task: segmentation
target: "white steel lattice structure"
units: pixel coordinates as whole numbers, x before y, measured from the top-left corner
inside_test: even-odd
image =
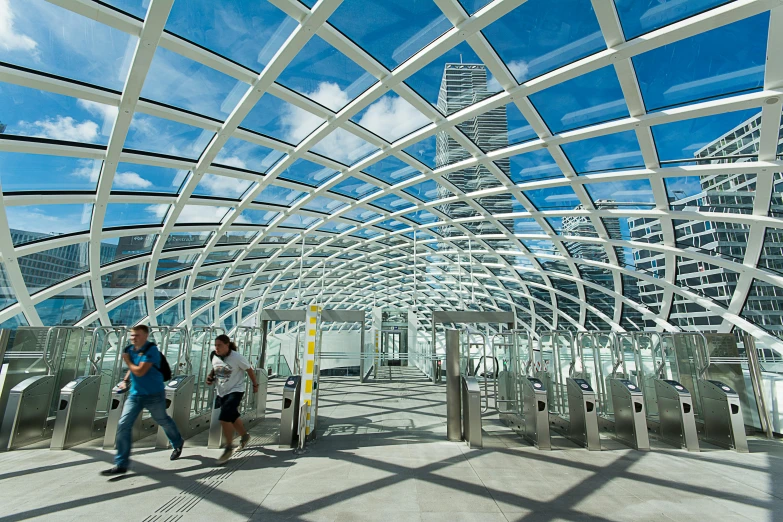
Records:
[[[415,8],[379,0],[230,2],[237,16],[228,34],[219,31],[229,13],[200,17],[192,12],[211,3],[197,0],[115,0],[0,0],[8,22],[0,25],[0,184],[0,260],[3,266],[0,323],[41,325],[62,296],[79,295],[80,313],[57,316],[81,325],[127,322],[234,325],[253,319],[260,308],[316,303],[328,307],[367,308],[374,305],[514,310],[521,327],[624,330],[642,326],[677,332],[681,325],[671,319],[674,302],[690,302],[721,320],[715,328],[745,330],[766,345],[781,348],[778,332],[742,313],[754,284],[781,290],[783,276],[761,260],[783,221],[771,206],[782,164],[778,154],[783,88],[783,38],[783,0],[696,1],[668,8],[666,3],[595,0],[420,1]],[[711,133],[705,141],[717,139],[736,125],[724,115],[758,113],[756,148],[742,161],[671,156],[665,147],[687,149],[672,130],[688,122]],[[671,205],[676,179],[753,176],[746,213]],[[740,258],[678,245],[675,227],[682,222],[720,222],[746,231],[747,242]],[[21,260],[72,245],[87,247],[87,260],[44,289],[30,285]],[[747,26],[759,52],[738,53],[717,72],[703,78],[678,49],[694,49],[704,37],[730,41],[736,50],[747,42],[731,33]],[[678,277],[678,263],[702,262],[737,275],[732,296],[714,301]],[[436,98],[448,64],[476,66],[487,91],[455,105]],[[53,159],[77,158],[80,190],[35,181],[38,171],[28,165]],[[66,114],[18,115],[9,100],[28,96],[68,97]],[[48,24],[50,40],[88,35],[93,45],[66,47],[75,65],[55,63],[33,28]],[[316,81],[334,52],[360,71],[345,89],[330,81]],[[50,217],[56,234],[32,241],[15,240],[10,230]],[[621,224],[630,220],[652,220],[660,227],[656,242],[642,243]],[[241,39],[238,19],[246,19],[257,39],[255,68],[233,53],[254,41]],[[641,248],[664,260],[660,271],[639,270],[628,253]],[[140,171],[177,172],[168,190],[143,190],[156,185]],[[660,50],[682,62],[683,77],[666,80]],[[287,107],[276,116],[288,134],[276,135],[266,114],[271,103]],[[271,9],[281,21],[256,27],[252,9]],[[124,40],[128,45],[113,55],[111,75],[96,56]],[[76,107],[104,117],[104,134],[95,121],[67,116]],[[46,209],[82,208],[74,221]],[[541,39],[531,39],[503,37],[507,26]],[[436,161],[433,140],[453,148]],[[567,220],[579,219],[578,235],[562,231]],[[230,86],[215,104],[210,94],[217,84]],[[465,184],[465,172],[481,172],[481,180]],[[435,81],[422,81],[428,68],[440,71]],[[388,52],[380,37],[400,39]],[[114,260],[106,262],[107,245],[117,245]],[[222,48],[210,40],[212,33],[227,40]],[[295,87],[311,77],[316,88]],[[159,137],[141,144],[142,132]],[[372,16],[384,8],[395,16]],[[576,255],[600,249],[602,256]]]

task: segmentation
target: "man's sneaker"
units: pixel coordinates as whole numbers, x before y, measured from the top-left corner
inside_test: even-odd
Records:
[[[223,453],[222,454],[217,460],[217,464],[223,464],[227,462],[231,457],[234,451],[233,445],[225,448]]]
[[[240,451],[246,449],[247,445],[250,440],[250,436],[247,432],[245,435],[241,436],[240,440],[239,449]]]
[[[127,472],[127,468],[116,466],[115,466],[111,468],[100,472],[101,475],[106,476],[112,476],[124,474]]]
[[[176,460],[181,456],[183,448],[184,445],[177,448],[175,448],[172,452],[170,456],[170,460],[172,461]]]

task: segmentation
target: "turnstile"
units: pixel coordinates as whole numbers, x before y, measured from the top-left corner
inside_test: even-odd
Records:
[[[462,376],[462,391],[461,395],[462,409],[462,436],[469,448],[483,448],[482,431],[481,404],[481,389],[475,376]]]
[[[281,423],[279,439],[279,447],[294,447],[297,442],[298,434],[299,411],[301,380],[300,376],[296,375],[294,376],[289,376],[284,384],[283,391],[281,414]]]
[[[261,368],[255,368],[256,379],[259,385],[259,391],[255,394],[252,393],[252,388],[244,394],[241,410],[241,417],[246,428],[249,428],[255,421],[263,419],[265,416],[267,393],[268,377],[265,371]],[[223,447],[223,433],[221,424],[219,420],[220,409],[214,407],[214,401],[211,416],[208,439],[208,448],[213,449],[217,449]]]
[[[62,388],[54,426],[50,448],[56,450],[61,450],[93,439],[95,416],[100,389],[101,375],[79,377]]]
[[[48,419],[56,377],[51,375],[41,375],[28,378],[18,384],[11,389],[0,429],[0,451],[4,451],[19,448],[48,438],[51,433]]]
[[[739,395],[731,387],[720,381],[700,379],[698,384],[702,405],[702,417],[704,421],[704,440],[718,446],[745,453],[749,451],[747,441]]]
[[[690,391],[677,381],[661,379],[655,379],[654,383],[657,400],[659,423],[659,436],[661,440],[680,448],[685,448],[689,451],[699,451],[699,444],[692,398]]]
[[[516,398],[515,393],[515,386],[514,377],[511,372],[503,370],[498,373],[498,395],[497,406],[498,412],[502,414],[505,413],[513,412],[515,408],[515,402]]]
[[[551,450],[551,441],[549,421],[549,414],[547,390],[544,384],[540,379],[532,377],[522,377],[523,394],[524,436],[539,449],[544,450]]]
[[[650,450],[643,395],[639,387],[626,379],[609,378],[614,414],[614,427],[615,437],[620,441],[637,450]]]
[[[568,377],[567,382],[567,388],[569,415],[568,438],[589,450],[601,451],[601,447],[598,423],[595,392],[586,379]]]
[[[187,438],[191,435],[190,424],[190,417],[191,405],[195,381],[194,375],[178,375],[165,383],[166,412],[174,421],[183,437]],[[156,440],[156,448],[166,448],[170,445],[164,430],[159,425]]]

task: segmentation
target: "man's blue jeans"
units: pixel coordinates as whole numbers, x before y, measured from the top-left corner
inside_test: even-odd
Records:
[[[163,428],[173,448],[178,448],[183,445],[184,441],[174,421],[166,412],[166,406],[165,391],[157,395],[130,395],[125,402],[118,427],[116,442],[117,453],[114,461],[116,466],[123,468],[128,467],[132,441],[132,433],[133,425],[144,407],[149,411],[154,421]]]

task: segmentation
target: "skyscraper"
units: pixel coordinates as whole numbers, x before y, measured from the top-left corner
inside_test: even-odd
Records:
[[[487,88],[487,68],[482,64],[446,63],[438,97],[438,108],[445,114],[449,115],[483,100],[492,95]],[[508,145],[508,127],[505,107],[500,107],[464,121],[458,125],[459,129],[483,151],[488,152]],[[461,190],[468,193],[495,187],[500,184],[496,177],[483,165],[468,167],[449,174],[445,177]],[[446,131],[436,133],[436,168],[455,163],[470,158],[470,154]],[[502,194],[482,198],[481,203],[492,215],[512,212],[512,194]],[[462,202],[444,204],[439,209],[453,218],[469,217],[475,214],[471,208]],[[504,173],[509,174],[509,159],[504,159],[494,162]],[[477,226],[477,233],[482,233],[486,230],[491,231],[491,225],[483,223]],[[439,188],[439,198],[449,195],[445,189]]]
[[[706,175],[698,179],[673,182],[666,180],[670,207],[674,210],[750,214],[753,210],[756,180],[756,174]],[[746,252],[749,230],[747,225],[716,220],[712,221],[674,220],[675,245],[682,249],[742,263]],[[678,285],[727,308],[736,288],[740,273],[703,261],[678,256],[676,281]],[[698,163],[720,163],[749,161],[758,153],[761,112],[695,152]],[[783,292],[775,286],[756,279],[751,286],[742,316],[766,329],[774,335],[783,338]],[[674,324],[686,330],[712,331],[731,328],[721,318],[697,304],[675,295],[669,320]],[[783,233],[776,229],[768,229],[758,267],[774,272],[783,273]],[[664,242],[660,220],[645,218],[629,218],[631,240],[655,243]],[[634,249],[636,269],[662,279],[665,271],[665,256],[661,253],[643,249]],[[639,282],[640,296],[654,312],[659,312],[664,292],[660,287]],[[783,179],[776,173],[774,179],[776,190],[773,195],[770,213],[777,216],[783,208],[778,190]]]

